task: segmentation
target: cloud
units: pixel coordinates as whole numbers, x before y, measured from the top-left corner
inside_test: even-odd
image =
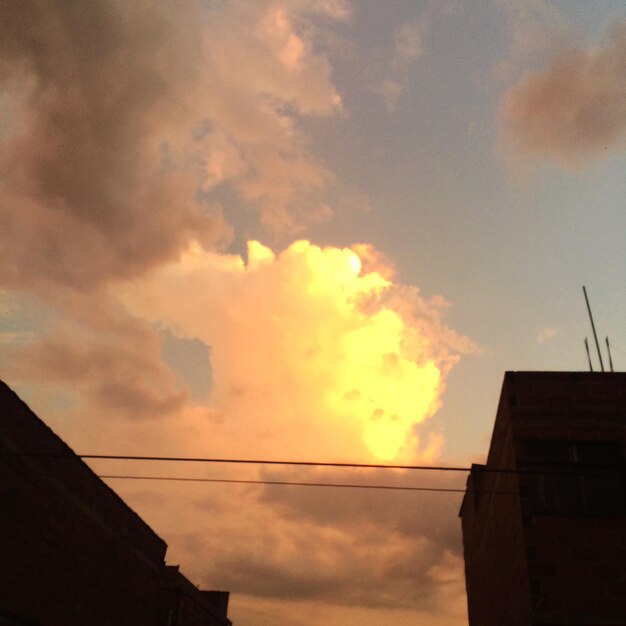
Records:
[[[411,65],[423,55],[423,41],[430,23],[429,18],[423,17],[417,20],[403,24],[394,33],[394,44],[393,51],[389,65],[389,71],[388,76],[373,86],[373,91],[381,95],[389,112],[393,112],[396,108],[400,97],[403,93]]]
[[[82,411],[86,411],[108,420],[162,418],[180,411],[188,402],[188,391],[177,379],[175,374],[162,362],[160,336],[147,324],[129,316],[118,306],[104,297],[91,294],[89,301],[71,296],[63,305],[64,318],[42,334],[30,333],[21,337],[14,337],[2,360],[4,376],[15,382],[36,384],[70,391]]]
[[[624,104],[626,97],[626,21],[616,21],[609,30],[607,38],[601,45],[589,45],[584,48],[561,50],[546,69],[528,73],[503,96],[500,110],[502,135],[505,141],[523,156],[548,158],[567,168],[584,165],[590,158],[605,155],[607,150],[622,149],[626,135],[626,111]]]
[[[439,590],[439,579],[433,577],[431,569],[448,560],[459,562],[461,549],[456,514],[458,498],[445,493],[394,492],[371,490],[349,490],[333,494],[333,490],[309,488],[300,489],[269,486],[262,491],[260,501],[271,507],[280,518],[309,531],[310,539],[302,538],[302,551],[310,556],[310,583],[301,585],[301,597],[323,595],[330,601],[364,606],[431,607],[438,601],[433,597]],[[285,470],[264,472],[263,477],[274,480],[295,480],[359,484],[391,484],[399,486],[462,487],[463,478],[459,476],[441,476],[434,472],[418,473],[371,470]],[[337,557],[333,580],[323,576],[329,565],[323,561]],[[327,542],[316,541],[315,533],[331,535]],[[365,560],[369,563],[369,576],[364,576],[362,570]],[[284,590],[285,597],[297,592]],[[441,520],[434,525],[433,519]]]
[[[326,116],[342,111],[342,99],[331,81],[331,67],[318,34],[323,31],[316,18],[324,18],[325,23],[348,20],[349,11],[346,3],[309,0],[285,3],[268,1],[229,3],[228,10],[213,15],[207,37],[207,57],[210,74],[210,90],[220,96],[209,104],[211,122],[206,138],[210,146],[206,158],[207,177],[205,188],[211,189],[224,182],[231,184],[241,199],[260,210],[262,222],[275,234],[295,233],[310,219],[318,219],[320,208],[311,193],[324,188],[332,178],[331,173],[308,154],[306,138],[297,129],[298,116]]]
[[[459,597],[449,598],[448,603],[442,606],[436,617],[428,611],[410,610],[387,607],[380,609],[368,607],[350,607],[325,604],[318,601],[265,600],[248,596],[240,596],[236,605],[230,613],[235,623],[253,624],[257,626],[275,626],[278,622],[296,626],[316,626],[321,623],[330,626],[344,626],[348,624],[358,624],[364,626],[375,626],[381,624],[394,624],[394,626],[413,626],[417,623],[432,626],[456,626],[467,623],[467,611],[465,606],[459,609]],[[461,602],[465,605],[465,599],[461,596]]]
[[[394,284],[391,265],[371,246],[362,244],[349,248],[322,248],[301,240],[277,254],[256,242],[250,242],[246,259],[191,246],[179,261],[165,265],[138,280],[87,295],[68,290],[47,302],[63,311],[63,317],[29,344],[15,347],[7,369],[8,380],[69,390],[78,401],[43,416],[76,450],[134,454],[234,458],[250,457],[370,461],[391,458],[407,461],[436,459],[441,440],[423,428],[440,404],[447,372],[473,344],[444,325],[445,303],[441,298],[424,298],[417,289]],[[198,483],[164,483],[109,479],[110,484],[169,542],[169,560],[181,563],[186,573],[205,588],[227,588],[233,592],[233,604],[247,620],[273,606],[275,619],[291,623],[285,603],[318,604],[334,624],[344,623],[348,612],[379,621],[383,611],[393,609],[408,623],[410,611],[427,619],[435,613],[462,620],[464,588],[457,517],[459,494],[398,492]],[[463,477],[449,474],[317,469],[262,469],[247,465],[117,462],[93,461],[94,470],[103,474],[152,475],[462,488]],[[162,333],[210,345],[210,397],[197,404],[163,361]]]
[[[192,85],[199,68],[194,54],[199,42],[191,4],[178,11],[172,4],[132,3],[59,4],[54,2],[3,4],[0,20],[0,81],[15,103],[12,124],[5,136],[0,165],[3,227],[0,244],[3,261],[0,277],[4,283],[32,282],[40,277],[73,284],[96,281],[106,276],[127,275],[172,255],[192,235],[208,244],[223,234],[218,215],[196,205],[194,178],[176,168],[165,169],[159,159],[159,144],[180,131],[188,108],[178,102],[177,94]]]
[[[499,61],[493,71],[493,78],[499,83],[509,84],[518,77],[522,68],[544,61],[547,55],[553,54],[563,46],[565,41],[574,41],[576,36],[575,30],[568,21],[566,15],[553,4],[543,0],[521,3],[514,0],[495,0],[494,4],[500,9],[505,20],[509,38],[509,49],[506,57]]]
[[[394,38],[394,54],[391,63],[392,69],[396,72],[403,71],[406,66],[422,56],[423,52],[423,40],[426,29],[426,22],[422,19],[417,21],[406,23],[396,30]]]
[[[12,302],[9,294],[6,290],[0,289],[0,316],[4,316],[8,315],[11,310],[12,310],[14,306]]]
[[[170,558],[183,563],[189,575],[207,589],[218,585],[233,591],[235,599],[245,597],[274,602],[280,615],[283,602],[316,602],[323,606],[423,611],[427,614],[463,613],[464,584],[458,516],[460,494],[275,486],[212,485],[205,483],[145,483],[138,485],[129,481],[111,481],[163,535],[170,545]],[[439,476],[435,473],[412,474],[405,472],[306,469],[294,470],[286,469],[258,472],[254,468],[236,472],[238,477],[366,484],[418,485],[447,488],[462,487],[463,476]],[[195,470],[195,475],[234,477],[227,468],[214,466]],[[165,503],[178,502],[176,515]],[[169,472],[152,469],[150,474]],[[181,475],[180,468],[169,473]]]
[[[26,331],[0,331],[0,345],[4,344],[6,345],[23,344],[27,343],[35,338],[34,333]]]
[[[293,519],[286,522],[276,516],[264,542],[257,544],[258,549],[251,554],[223,555],[221,550],[213,548],[213,564],[205,575],[207,581],[215,578],[215,572],[220,571],[228,586],[248,595],[281,599],[322,600],[326,603],[353,606],[435,609],[439,604],[440,581],[433,576],[433,568],[440,567],[442,563],[450,563],[454,571],[454,583],[462,583],[462,564],[457,546],[456,553],[442,552],[439,545],[433,544],[416,530],[412,535],[404,535],[362,518],[349,520],[351,526],[320,526],[309,523],[304,519]],[[446,514],[455,521],[452,505]],[[395,510],[397,502],[387,501],[387,505]],[[343,494],[339,497],[352,500],[352,495]]]
[[[542,343],[553,338],[558,334],[559,330],[560,329],[548,327],[541,330],[538,334],[535,339],[538,343]]]
[[[393,31],[393,47],[385,71],[385,76],[375,81],[371,88],[373,92],[382,96],[388,112],[395,111],[409,79],[412,66],[423,56],[425,39],[432,24],[437,18],[455,13],[461,5],[455,0],[430,0],[426,5],[422,15],[416,19],[402,24]]]
[[[304,1],[286,4],[270,2],[234,2],[207,6],[192,1],[155,3],[144,0],[130,3],[115,1],[87,3],[28,2],[3,4],[0,10],[0,85],[6,117],[1,131],[0,190],[2,194],[0,246],[0,282],[10,287],[56,283],[87,289],[112,278],[135,276],[162,262],[173,259],[194,240],[206,247],[217,246],[230,239],[232,232],[212,194],[219,185],[230,184],[239,198],[258,210],[267,226],[281,232],[294,230],[319,208],[308,194],[325,186],[331,175],[307,153],[306,138],[298,130],[299,116],[332,114],[341,109],[341,99],[332,84],[328,59],[313,47],[318,27],[314,18],[348,19],[343,2]]]
[[[440,318],[444,304],[440,299],[424,300],[417,290],[394,285],[375,271],[363,272],[359,255],[351,249],[321,248],[300,240],[277,255],[257,242],[249,243],[247,264],[238,256],[221,255],[191,248],[178,264],[165,267],[140,284],[127,285],[120,296],[134,314],[170,328],[181,336],[196,337],[211,347],[213,382],[212,407],[232,423],[233,433],[242,429],[256,432],[256,449],[300,449],[300,441],[307,441],[307,455],[323,455],[327,458],[351,458],[415,456],[418,444],[416,428],[439,408],[446,373],[458,358],[459,351],[471,350],[471,343],[445,327]],[[423,451],[435,452],[428,440],[419,442]],[[371,249],[369,263],[376,262]]]
[[[320,248],[303,239],[277,253],[253,241],[245,258],[219,252],[234,232],[228,202],[253,211],[271,234],[292,234],[311,221],[330,219],[334,208],[319,199],[334,175],[312,156],[301,122],[304,117],[338,115],[344,108],[334,83],[325,33],[351,16],[348,4],[339,0],[272,0],[216,2],[121,2],[62,3],[45,1],[4,4],[0,9],[0,83],[2,111],[0,173],[0,285],[26,295],[34,322],[3,329],[2,374],[40,402],[33,407],[71,446],[80,451],[226,457],[258,456],[340,460],[435,460],[444,439],[428,429],[428,420],[440,405],[448,372],[474,345],[444,324],[446,304],[440,297],[425,298],[416,288],[395,284],[392,265],[367,243],[347,248]],[[345,623],[355,616],[358,622],[410,624],[416,614],[428,620],[437,606],[455,624],[464,610],[455,496],[359,491],[340,492],[254,486],[131,482],[110,480],[111,485],[170,543],[169,558],[205,587],[231,588],[234,609],[251,623]],[[246,466],[111,463],[93,462],[99,473],[180,475],[225,478],[389,482],[412,484],[413,477],[399,473],[261,470]],[[402,90],[411,65],[420,57],[425,26],[419,21],[398,28],[388,69]],[[0,291],[0,313],[16,317],[18,312]],[[195,346],[195,366],[173,368]],[[455,486],[453,478],[436,477],[428,485]]]

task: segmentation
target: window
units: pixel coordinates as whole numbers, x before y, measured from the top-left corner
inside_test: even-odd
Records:
[[[620,442],[604,441],[586,441],[578,442],[538,440],[525,442],[527,466],[530,472],[529,477],[531,505],[533,514],[554,515],[582,515],[617,516],[626,514],[626,469],[622,448]]]

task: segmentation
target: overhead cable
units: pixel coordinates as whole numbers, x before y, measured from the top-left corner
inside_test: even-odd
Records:
[[[433,470],[459,472],[468,472],[471,468],[464,467],[385,464],[338,462],[305,461],[285,460],[247,459],[191,457],[176,457],[133,455],[87,454],[77,454],[14,452],[0,452],[0,456],[14,456],[52,458],[76,458],[94,460],[160,461],[165,462],[210,463],[299,466],[380,469],[417,470]]]
[[[260,485],[269,485],[311,487],[343,488],[389,490],[452,493],[471,493],[471,490],[452,488],[426,487],[393,485],[381,485],[346,483],[333,483],[289,481],[233,479],[198,478],[190,477],[154,476],[119,475],[97,475],[102,479],[119,479],[161,481],[207,483],[226,483]],[[487,493],[502,495],[519,495],[514,492],[492,491],[487,492],[481,491],[480,494]]]
[[[0,451],[0,457],[54,458],[62,459],[115,460],[161,462],[207,463],[240,464],[282,466],[321,467],[356,469],[386,469],[421,471],[443,471],[468,473],[472,471],[479,473],[509,474],[572,475],[623,472],[623,467],[591,466],[569,467],[563,466],[543,467],[515,468],[498,468],[475,465],[470,467],[422,465],[381,464],[365,463],[309,461],[254,459],[187,457],[176,457],[133,455],[41,453]]]

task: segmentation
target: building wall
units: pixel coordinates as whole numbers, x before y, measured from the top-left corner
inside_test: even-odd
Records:
[[[473,468],[461,512],[464,540],[470,626],[504,624],[555,624],[606,626],[626,623],[626,493],[625,485],[626,433],[626,373],[508,372],[505,377],[486,469],[517,469],[519,474],[493,474]],[[483,491],[507,493],[473,493]]]
[[[490,473],[484,471],[485,466],[473,466],[462,510],[462,521],[469,619],[471,625],[488,625],[529,626],[532,612],[528,579],[521,505],[518,493],[518,478],[516,474]],[[492,457],[489,467],[514,468],[515,460],[512,446],[503,444],[496,459]]]
[[[167,545],[109,488],[78,457],[61,458],[14,456],[2,456],[0,463],[0,607],[24,619],[48,626],[67,626],[71,624],[154,626],[158,618],[157,610],[160,579]],[[5,385],[0,383],[0,448],[1,452],[72,455],[72,451]]]
[[[36,626],[210,626],[230,624],[224,611],[223,620],[217,620],[205,611],[204,620],[191,610],[175,622],[167,621],[173,613],[176,599],[167,587],[166,543],[72,452],[5,384],[0,381],[0,623],[25,623]],[[196,594],[202,593],[187,581]]]
[[[185,576],[180,573],[178,566],[166,566],[164,578],[164,591],[163,598],[168,614],[168,626],[230,626],[231,622],[227,617],[228,600],[229,596],[228,592],[210,591],[202,591],[195,587]]]

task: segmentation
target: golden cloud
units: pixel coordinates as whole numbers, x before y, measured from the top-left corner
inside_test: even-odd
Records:
[[[255,432],[260,446],[309,456],[322,455],[326,458],[371,458],[386,459],[415,457],[418,447],[417,427],[438,409],[446,373],[458,356],[453,352],[463,341],[439,321],[437,314],[444,304],[439,300],[424,301],[415,290],[404,290],[374,270],[363,272],[361,259],[353,248],[321,248],[302,239],[278,254],[257,242],[248,243],[247,261],[236,255],[221,255],[193,247],[177,263],[161,268],[145,281],[124,287],[122,299],[134,314],[167,326],[183,337],[196,337],[211,347],[213,386],[211,407],[243,431]],[[452,335],[458,342],[451,346]]]

